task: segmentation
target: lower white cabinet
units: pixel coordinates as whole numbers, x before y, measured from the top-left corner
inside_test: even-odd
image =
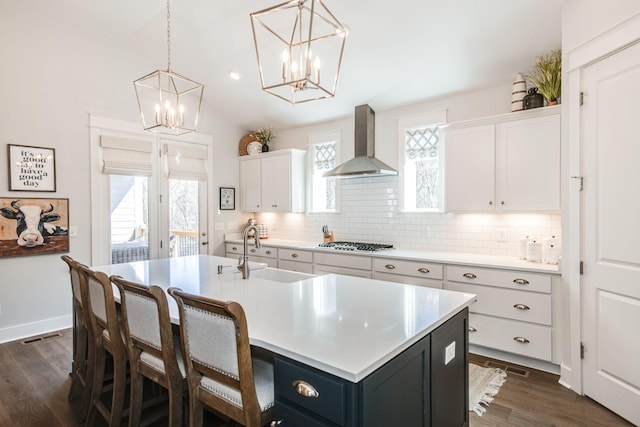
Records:
[[[313,274],[320,275],[333,273],[351,276],[360,277],[371,278],[372,262],[371,257],[356,255],[338,254],[317,251],[314,255],[314,261]]]
[[[248,251],[249,261],[265,263],[270,267],[277,268],[278,266],[278,262],[277,255],[278,251],[276,248],[263,246],[259,248],[255,248],[255,246],[249,246]],[[243,244],[226,243],[226,257],[239,259],[237,258],[243,255]]]
[[[444,289],[477,294],[477,301],[470,306],[469,341],[472,344],[536,359],[553,362],[554,313],[552,279],[551,274],[525,272],[474,267],[456,266],[446,266],[447,278]]]
[[[443,289],[443,266],[440,264],[436,264],[425,262],[383,258],[373,258],[373,278],[375,279],[434,288]]]
[[[304,250],[286,249],[278,249],[278,268],[281,269],[313,274],[313,252]]]

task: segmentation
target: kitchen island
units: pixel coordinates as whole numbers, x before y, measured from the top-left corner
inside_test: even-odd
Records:
[[[231,259],[202,255],[93,267],[98,271],[119,275],[129,280],[164,287],[177,286],[187,292],[240,303],[246,312],[251,344],[273,353],[275,368],[276,420],[285,425],[371,426],[384,425],[430,426],[464,425],[468,423],[467,333],[468,321],[467,307],[474,301],[475,295],[381,281],[336,275],[312,276],[255,267],[249,280],[242,280]],[[317,397],[303,396],[299,381],[316,389]],[[178,319],[176,303],[170,298],[170,314],[174,322]],[[217,274],[218,265],[226,266],[221,274]]]

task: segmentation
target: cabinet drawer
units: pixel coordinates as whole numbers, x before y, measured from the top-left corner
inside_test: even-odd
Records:
[[[263,247],[257,248],[251,244],[248,248],[248,255],[252,256],[256,256],[272,258],[277,258],[277,249],[270,247]],[[231,253],[242,255],[243,253],[243,245],[241,244],[226,243],[226,252]]]
[[[374,270],[378,272],[404,275],[434,279],[443,279],[443,266],[439,264],[426,263],[417,261],[411,261],[391,259],[373,258]]]
[[[289,260],[310,263],[313,261],[313,252],[309,251],[298,250],[286,249],[278,249],[278,258],[281,260]]]
[[[276,398],[276,402],[273,415],[273,419],[277,426],[282,427],[326,427],[327,423],[311,417],[312,414],[306,413],[290,406]]]
[[[343,425],[346,417],[346,385],[337,379],[308,367],[288,361],[276,356],[274,360],[274,377],[276,381],[274,385],[276,398],[281,397],[305,409],[322,416],[339,425]],[[298,388],[304,388],[315,391],[316,397],[302,395]]]
[[[375,271],[373,274],[373,279],[381,280],[400,283],[422,286],[439,289],[443,289],[443,284],[442,280],[424,278],[420,277],[408,276],[387,273]]]
[[[278,268],[281,269],[294,271],[299,272],[313,274],[313,265],[310,263],[294,261],[284,260],[280,259],[278,262]]]
[[[469,343],[484,346],[533,358],[550,361],[552,357],[552,328],[518,321],[497,318],[471,313],[469,324]],[[516,339],[521,339],[522,343]]]
[[[447,266],[447,280],[465,283],[483,284],[500,287],[536,292],[551,293],[551,275],[534,273],[505,270],[498,270],[474,267],[456,266]]]
[[[249,256],[249,261],[252,262],[265,263],[269,267],[273,268],[277,268],[278,266],[278,262],[276,258],[263,257],[255,256]],[[227,258],[233,258],[237,259],[238,255],[236,254],[227,252],[226,255]]]
[[[352,255],[341,254],[322,252],[315,252],[314,259],[315,264],[352,268],[371,271],[372,267],[371,258],[366,256]]]
[[[318,275],[337,274],[356,277],[371,278],[373,274],[368,270],[362,270],[350,268],[343,267],[339,267],[327,265],[315,265],[313,268],[313,274]]]
[[[447,282],[446,289],[462,292],[477,294],[477,299],[470,307],[471,312],[548,325],[552,325],[552,306],[551,295],[538,293],[518,291],[514,290],[497,288],[479,285],[474,285],[451,282]]]

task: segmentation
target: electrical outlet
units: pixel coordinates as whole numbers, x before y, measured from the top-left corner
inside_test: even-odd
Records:
[[[225,224],[222,222],[216,222],[215,225],[215,230],[224,230]]]
[[[78,231],[77,226],[69,226],[68,233],[70,238],[76,238],[77,236]]]
[[[238,228],[238,223],[236,222],[230,222],[228,223],[227,224],[227,230],[237,230]]]
[[[498,231],[498,241],[505,242],[507,241],[508,236],[508,232],[506,228],[499,228]]]
[[[449,364],[455,357],[455,347],[456,343],[455,341],[451,343],[445,348],[445,365]]]

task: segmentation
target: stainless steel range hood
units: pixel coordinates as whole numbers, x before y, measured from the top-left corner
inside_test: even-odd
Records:
[[[355,129],[354,133],[355,147],[355,157],[350,160],[323,174],[323,177],[355,178],[369,176],[382,176],[397,175],[398,172],[383,162],[375,158],[375,114],[368,104],[355,107]]]

